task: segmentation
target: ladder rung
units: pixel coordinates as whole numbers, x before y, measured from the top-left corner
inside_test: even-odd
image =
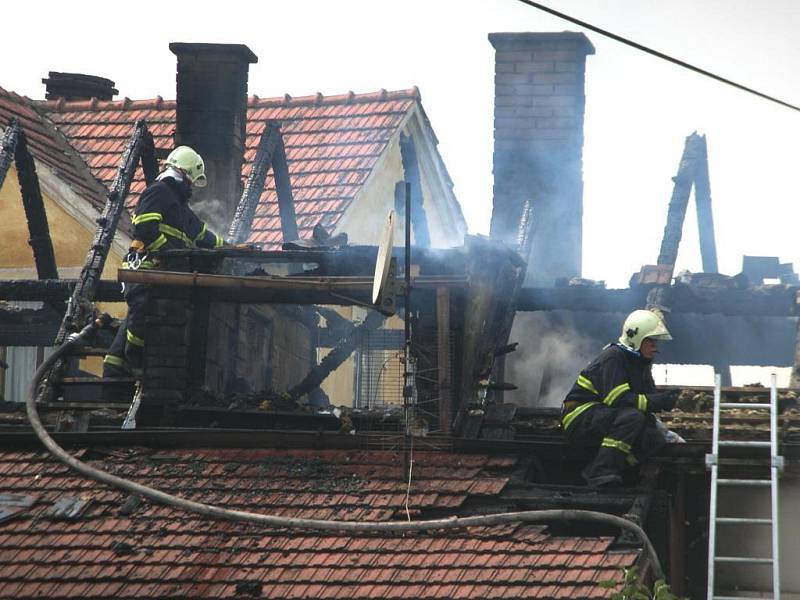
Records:
[[[720,485],[743,486],[767,486],[771,485],[771,480],[755,479],[717,479],[717,483]]]
[[[731,409],[735,408],[740,409],[745,408],[743,409],[754,408],[767,409],[771,408],[771,404],[751,403],[720,403],[719,407],[725,409]]]
[[[757,596],[712,596],[713,600],[773,600],[773,597]]]
[[[718,441],[719,446],[732,447],[757,447],[770,448],[772,444],[768,441]]]
[[[744,524],[752,524],[771,525],[773,520],[766,518],[746,518],[724,517],[720,517],[716,518],[716,523]]]
[[[773,558],[745,557],[739,557],[721,556],[719,557],[715,557],[715,562],[724,563],[742,563],[765,564],[773,564]]]

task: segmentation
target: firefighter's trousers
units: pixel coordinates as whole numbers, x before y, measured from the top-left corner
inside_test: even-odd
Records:
[[[658,451],[665,443],[664,433],[657,427],[655,415],[631,407],[614,408],[599,404],[574,418],[565,434],[566,442],[574,447],[598,448],[597,455],[583,472],[584,479],[591,485],[598,482],[604,482],[615,476],[620,477],[626,466],[635,465],[642,459]]]
[[[104,360],[103,377],[116,377],[129,374],[142,368],[143,363],[145,336],[145,314],[148,297],[148,286],[140,284],[126,284],[125,299],[128,306],[128,314],[118,331]]]

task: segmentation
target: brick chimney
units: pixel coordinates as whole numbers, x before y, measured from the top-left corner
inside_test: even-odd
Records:
[[[582,156],[584,109],[584,76],[586,56],[594,53],[594,48],[584,34],[571,32],[557,33],[493,33],[488,38],[496,50],[495,91],[494,197],[491,231],[491,237],[515,244],[522,206],[526,199],[532,202],[534,225],[526,286],[552,286],[556,279],[581,276],[582,224]]]
[[[195,192],[195,201],[198,211],[219,233],[226,233],[242,191],[241,172],[245,143],[248,74],[249,64],[257,62],[257,57],[246,45],[234,44],[172,43],[168,47],[177,57],[177,104],[175,145],[189,145],[204,158],[208,184],[206,188]]]
[[[94,98],[101,100],[112,100],[114,95],[120,93],[114,88],[115,83],[108,79],[96,76],[74,73],[49,72],[48,77],[41,80],[46,86],[46,100],[57,100],[62,98],[67,101],[87,100]]]

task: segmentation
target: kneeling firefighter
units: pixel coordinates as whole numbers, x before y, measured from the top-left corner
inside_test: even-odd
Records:
[[[194,187],[201,188],[206,186],[207,180],[204,171],[204,162],[198,153],[188,146],[181,146],[174,149],[167,158],[164,169],[157,178],[140,196],[133,217],[133,240],[122,266],[123,269],[151,269],[157,266],[157,261],[149,254],[153,252],[194,247],[217,248],[224,245],[223,238],[209,230],[206,224],[198,218],[188,205]],[[144,323],[148,286],[141,284],[125,284],[124,294],[128,309],[126,320],[120,328],[104,360],[103,377],[118,377],[138,373],[142,367],[145,334]]]
[[[641,459],[657,451],[665,442],[664,430],[659,428],[653,412],[673,409],[677,395],[672,392],[657,393],[652,374],[652,363],[657,351],[658,341],[672,339],[659,313],[648,310],[636,310],[626,318],[618,342],[610,344],[580,373],[577,380],[565,398],[562,410],[561,424],[567,443],[572,446],[599,448],[596,456],[583,472],[583,477],[590,486],[620,485],[622,481],[621,474],[626,465],[635,465]]]

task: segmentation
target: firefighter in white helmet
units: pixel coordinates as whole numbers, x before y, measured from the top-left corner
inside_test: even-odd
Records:
[[[642,458],[656,451],[665,443],[664,434],[657,426],[653,412],[670,410],[674,407],[676,396],[674,392],[657,393],[651,370],[659,341],[672,339],[660,312],[648,310],[636,310],[626,318],[618,341],[607,346],[580,374],[564,401],[561,423],[567,443],[574,446],[598,448],[596,458],[583,470],[583,478],[593,487],[617,485],[622,484],[622,472],[627,465],[634,465]]]
[[[204,222],[197,217],[188,204],[193,188],[204,188],[207,184],[203,160],[198,153],[188,146],[179,146],[172,151],[166,159],[164,168],[155,181],[141,194],[133,215],[133,240],[122,266],[125,269],[152,269],[157,265],[152,253],[173,249],[181,249],[194,247],[217,248],[225,245],[223,238],[210,230]],[[129,308],[125,323],[120,328],[104,360],[104,377],[125,376],[141,368],[145,340],[144,321],[144,307],[147,300],[147,285],[129,284],[125,286],[125,298]]]

